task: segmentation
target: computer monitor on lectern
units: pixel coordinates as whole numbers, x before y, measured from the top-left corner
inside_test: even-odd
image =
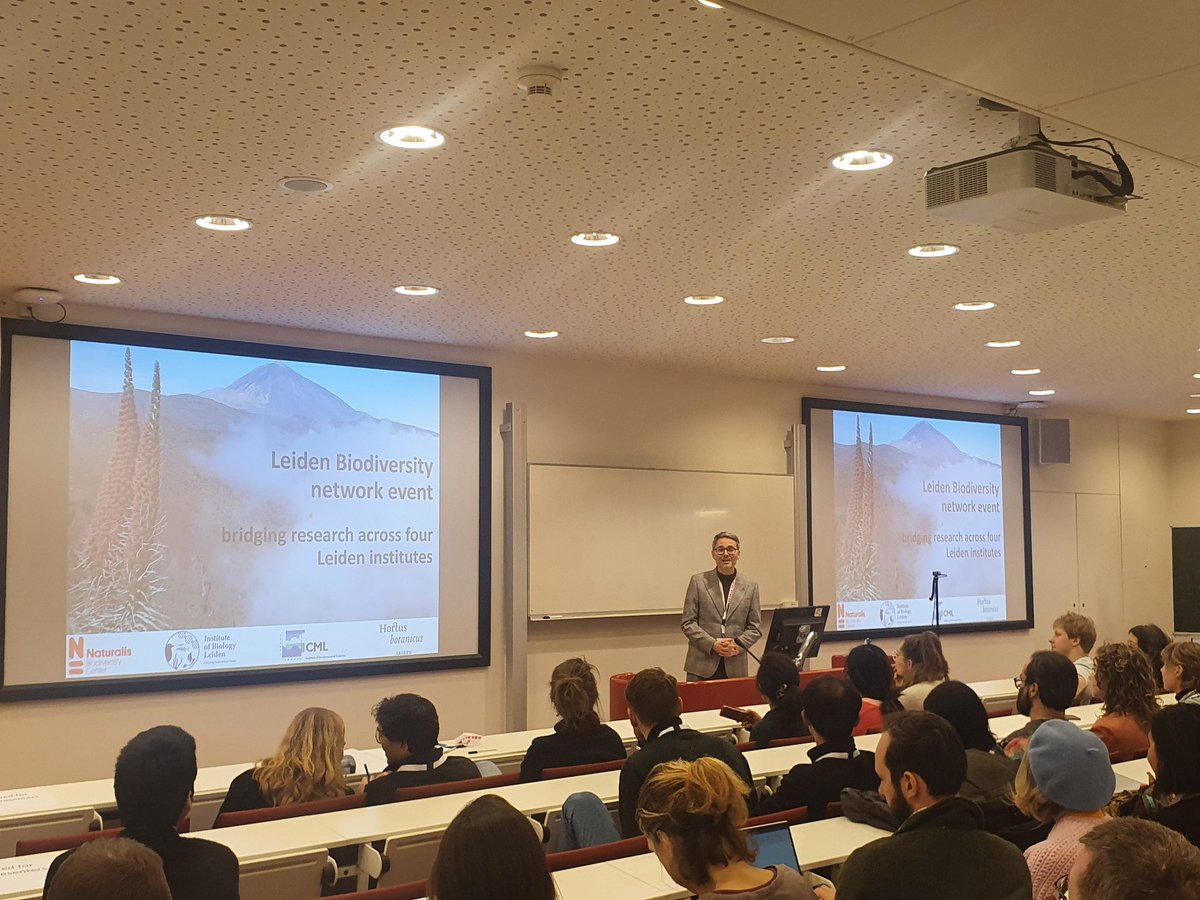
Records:
[[[775,609],[767,639],[766,650],[783,652],[795,661],[799,668],[805,660],[815,657],[818,651],[830,608],[829,604],[791,608]]]

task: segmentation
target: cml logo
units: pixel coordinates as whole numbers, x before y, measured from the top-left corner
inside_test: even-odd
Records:
[[[281,644],[281,657],[285,659],[301,658],[305,653],[324,653],[328,652],[327,642],[323,641],[304,641],[303,636],[305,632],[304,628],[294,630],[286,630]]]

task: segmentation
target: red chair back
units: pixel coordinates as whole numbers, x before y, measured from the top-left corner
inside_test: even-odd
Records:
[[[403,788],[398,788],[395,793],[395,801],[412,800],[478,790],[486,790],[518,783],[519,779],[519,772],[511,773],[465,780]]]
[[[346,796],[283,806],[221,813],[215,821],[213,827],[220,828],[271,821],[358,808],[366,805],[366,794],[351,794]]]
[[[399,885],[341,895],[342,900],[419,900],[428,896],[428,881],[417,881]]]
[[[1136,750],[1116,751],[1110,752],[1110,762],[1114,764],[1133,760],[1146,758],[1148,751],[1144,749],[1140,750]]]
[[[755,817],[748,819],[742,829],[759,827],[765,825],[783,823],[792,825],[808,821],[808,807],[798,807],[788,810],[784,810]]]
[[[547,865],[551,872],[637,855],[648,852],[649,847],[644,835],[587,848],[563,851],[547,854]]]
[[[548,780],[617,770],[623,767],[626,759],[621,759],[578,765],[547,768],[543,770],[543,780]]]
[[[767,746],[774,747],[798,745],[814,743],[815,739],[810,735],[805,736],[790,738],[782,738],[771,740]]]
[[[987,713],[987,717],[990,719],[1005,717],[1009,716],[1013,714],[1012,708],[1005,709],[1000,709],[991,711]]]
[[[117,837],[123,829],[119,827],[109,829],[85,832],[70,835],[21,840],[16,842],[14,855],[17,856],[72,849],[95,839]],[[177,826],[178,833],[185,834],[190,830],[190,818],[185,818]]]

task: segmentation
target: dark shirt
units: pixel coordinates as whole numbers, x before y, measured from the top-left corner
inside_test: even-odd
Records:
[[[1119,814],[1123,816],[1132,816],[1157,822],[1180,833],[1196,846],[1200,846],[1200,794],[1189,794],[1158,796],[1151,785],[1136,793],[1120,807]]]
[[[824,818],[828,803],[837,802],[843,788],[875,791],[879,786],[879,779],[875,772],[875,756],[871,751],[858,751],[852,739],[840,741],[830,741],[808,750],[811,764],[798,764],[789,771],[774,794],[766,797],[756,805],[753,812],[755,816],[802,807],[808,807],[810,821]]]
[[[479,770],[473,761],[460,756],[446,756],[442,747],[435,747],[433,751],[419,756],[415,755],[398,764],[390,765],[385,769],[386,774],[367,783],[364,790],[368,805],[379,805],[394,802],[396,789],[475,779],[481,777]]]
[[[682,727],[682,719],[675,719],[651,729],[644,746],[631,755],[620,772],[619,789],[619,808],[622,836],[628,838],[640,834],[636,821],[637,802],[642,786],[656,765],[679,759],[691,761],[706,757],[716,758],[726,763],[749,787],[753,788],[753,781],[748,764],[743,756],[728,740]]]
[[[757,744],[760,748],[767,747],[772,740],[789,739],[809,736],[809,729],[804,725],[798,706],[787,710],[781,706],[769,710],[750,730],[749,739]]]
[[[521,764],[520,775],[521,783],[542,780],[544,769],[620,760],[626,757],[625,745],[618,733],[609,726],[601,724],[598,728],[579,731],[565,729],[561,721],[555,725],[553,734],[534,738]]]
[[[729,594],[730,589],[736,577],[736,570],[734,572],[727,575],[718,571],[716,573],[721,585],[724,597],[727,599]]]
[[[853,852],[843,865],[837,883],[837,900],[928,900],[932,897],[967,898],[974,900],[1028,900],[1032,895],[1031,875],[1022,853],[1012,844],[982,830],[984,816],[973,802],[953,796],[911,815],[893,835],[871,842]]]
[[[218,818],[222,813],[253,810],[267,808],[273,806],[269,799],[263,795],[260,785],[254,776],[256,769],[249,769],[239,775],[231,782],[224,801],[218,812]],[[305,802],[310,802],[327,798],[317,797]],[[348,787],[345,793],[349,795],[353,791]]]
[[[173,900],[239,900],[238,876],[239,870],[238,861],[232,850],[221,844],[197,838],[181,837],[173,828],[159,829],[135,829],[124,829],[119,836],[134,839],[151,849],[160,856]],[[70,850],[57,857],[51,864],[46,876],[43,892],[47,891],[59,868],[75,850]]]

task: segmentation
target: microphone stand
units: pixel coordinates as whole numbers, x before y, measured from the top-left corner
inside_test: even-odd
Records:
[[[940,607],[939,582],[941,578],[948,577],[945,573],[934,571],[932,574],[932,580],[930,600],[933,604],[934,615],[933,618],[933,625],[935,633],[940,637]]]

